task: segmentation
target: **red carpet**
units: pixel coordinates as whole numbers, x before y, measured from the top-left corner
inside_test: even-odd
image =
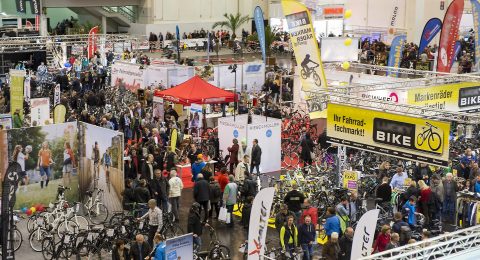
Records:
[[[177,166],[177,175],[180,176],[181,174],[182,183],[183,181],[184,188],[193,188],[194,184],[191,179],[192,179],[191,167],[179,168]],[[214,177],[216,178],[214,179],[218,179],[219,172],[216,172]]]

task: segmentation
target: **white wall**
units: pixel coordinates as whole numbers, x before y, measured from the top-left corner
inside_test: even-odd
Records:
[[[346,26],[375,27],[380,27],[385,28],[389,27],[392,13],[394,5],[394,1],[390,0],[347,0],[345,4],[347,9],[352,10],[352,17],[346,20]],[[399,11],[397,15],[396,28],[406,28],[406,21],[405,17],[406,13],[406,3],[414,2],[416,0],[398,0]]]

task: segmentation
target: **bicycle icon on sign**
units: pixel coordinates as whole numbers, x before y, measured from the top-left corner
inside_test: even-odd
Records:
[[[434,126],[426,121],[427,127],[422,127],[422,133],[418,134],[417,139],[417,144],[418,146],[422,146],[426,140],[429,147],[432,151],[436,151],[440,148],[442,143],[442,139],[439,133],[435,132],[434,133],[434,129],[438,129],[438,127]]]

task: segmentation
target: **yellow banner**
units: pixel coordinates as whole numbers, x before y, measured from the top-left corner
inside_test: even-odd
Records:
[[[305,5],[296,0],[282,0],[282,6],[288,25],[290,39],[294,50],[297,63],[300,69],[300,73],[302,84],[302,91],[308,92],[313,91],[317,88],[322,87],[327,87],[327,82],[316,37],[313,26],[313,21],[309,12]],[[320,118],[322,115],[320,106],[308,106],[311,119]],[[305,97],[306,101],[310,99],[309,97]]]
[[[55,124],[64,123],[66,119],[66,108],[64,105],[58,104],[60,105],[56,105],[54,109],[54,122]]]
[[[343,188],[348,188],[346,189],[357,191],[358,187],[358,172],[354,171],[344,171],[343,174]]]
[[[176,148],[178,134],[177,133],[177,129],[173,129],[171,130],[170,143],[170,150],[173,152],[175,152]]]
[[[328,104],[327,117],[327,135],[330,142],[352,147],[377,153],[386,154],[396,157],[423,162],[434,165],[444,166],[448,166],[450,123],[406,116],[371,110],[336,104]]]
[[[9,71],[10,79],[10,111],[13,116],[14,113],[18,108],[23,119],[23,114],[24,92],[24,79],[26,74],[24,70],[11,70]]]
[[[480,112],[480,83],[476,82],[464,82],[460,83],[457,83],[424,88],[412,89],[408,90],[408,94],[407,103],[413,105],[414,105],[452,111],[473,112]]]

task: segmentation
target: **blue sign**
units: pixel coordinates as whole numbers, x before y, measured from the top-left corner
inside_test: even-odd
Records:
[[[260,71],[262,66],[263,65],[248,65],[247,70],[246,68],[246,73],[255,73]]]
[[[438,18],[431,18],[426,24],[423,30],[419,45],[418,54],[419,55],[421,54],[428,45],[442,29],[442,23],[440,19]]]
[[[239,134],[238,130],[235,129],[233,132],[233,136],[236,138],[238,138]]]
[[[269,137],[273,136],[272,135],[272,132],[269,128],[266,132],[266,136]]]
[[[404,45],[406,41],[406,35],[399,35],[394,38],[391,45],[389,54],[388,63],[387,67],[396,67],[396,68],[400,67],[400,63],[402,59],[402,55],[404,47]],[[387,72],[387,76],[391,74],[390,68]],[[395,73],[395,75],[398,76],[398,72]]]
[[[257,6],[254,11],[254,19],[257,32],[258,38],[262,52],[263,61],[266,65],[266,55],[265,30],[263,13],[262,9],[258,6]]]

